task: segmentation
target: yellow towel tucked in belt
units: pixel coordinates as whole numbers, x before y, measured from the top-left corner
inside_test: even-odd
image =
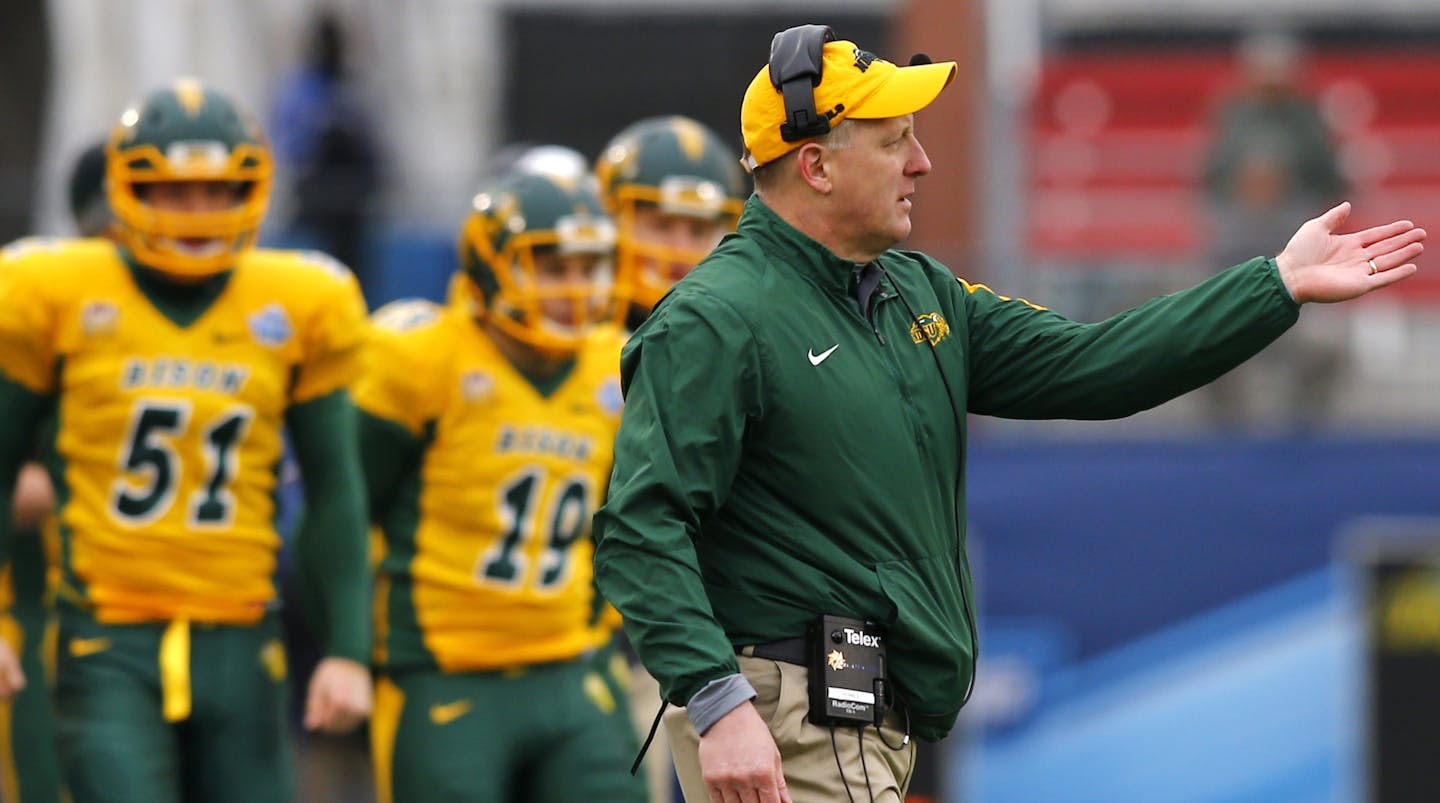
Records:
[[[181,618],[170,621],[161,639],[159,658],[164,719],[169,722],[183,721],[190,716],[192,703],[190,668],[190,628],[188,619]]]

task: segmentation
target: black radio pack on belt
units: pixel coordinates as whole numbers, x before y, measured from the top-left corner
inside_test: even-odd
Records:
[[[810,702],[808,718],[814,724],[825,726],[837,724],[880,724],[888,710],[886,702],[885,645],[882,630],[876,623],[829,615],[825,615],[811,625],[809,636],[809,682]]]

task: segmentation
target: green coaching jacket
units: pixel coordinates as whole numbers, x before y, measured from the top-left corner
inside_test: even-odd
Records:
[[[974,672],[973,590],[964,544],[965,412],[1014,418],[1116,419],[1154,406],[1212,380],[1260,350],[1295,322],[1298,311],[1270,260],[1257,257],[1186,291],[1158,298],[1099,323],[1081,324],[1034,305],[958,280],[947,268],[922,253],[890,250],[875,261],[885,270],[868,322],[853,298],[856,264],[838,258],[751,197],[737,229],[700,266],[676,286],[632,337],[621,358],[626,401],[608,499],[595,518],[597,579],[602,592],[624,615],[627,635],[671,702],[682,706],[707,683],[738,672],[734,647],[796,637],[824,613],[875,620],[887,626],[889,672],[919,737],[935,740],[950,730],[967,693]]]

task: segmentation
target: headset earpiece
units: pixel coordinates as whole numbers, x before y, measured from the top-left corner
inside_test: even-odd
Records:
[[[787,120],[779,126],[782,140],[792,142],[824,135],[830,130],[829,118],[817,113],[814,100],[813,89],[822,79],[824,43],[835,40],[833,30],[827,26],[810,24],[790,28],[776,34],[772,40],[768,70],[771,83],[783,94]]]

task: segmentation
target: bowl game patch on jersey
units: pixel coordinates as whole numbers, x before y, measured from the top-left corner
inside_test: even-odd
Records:
[[[597,391],[597,402],[600,408],[609,415],[618,415],[622,412],[624,404],[623,395],[618,377],[613,377],[604,382]]]
[[[248,318],[249,327],[257,342],[263,345],[275,348],[283,346],[289,341],[293,333],[289,317],[284,308],[277,304],[270,304]]]
[[[119,310],[115,302],[105,301],[94,301],[86,304],[81,313],[81,329],[84,335],[89,338],[113,337],[118,327],[119,317]]]
[[[491,375],[484,371],[470,371],[463,374],[461,378],[461,393],[464,400],[470,403],[477,403],[485,401],[492,393],[495,387],[495,381]]]

